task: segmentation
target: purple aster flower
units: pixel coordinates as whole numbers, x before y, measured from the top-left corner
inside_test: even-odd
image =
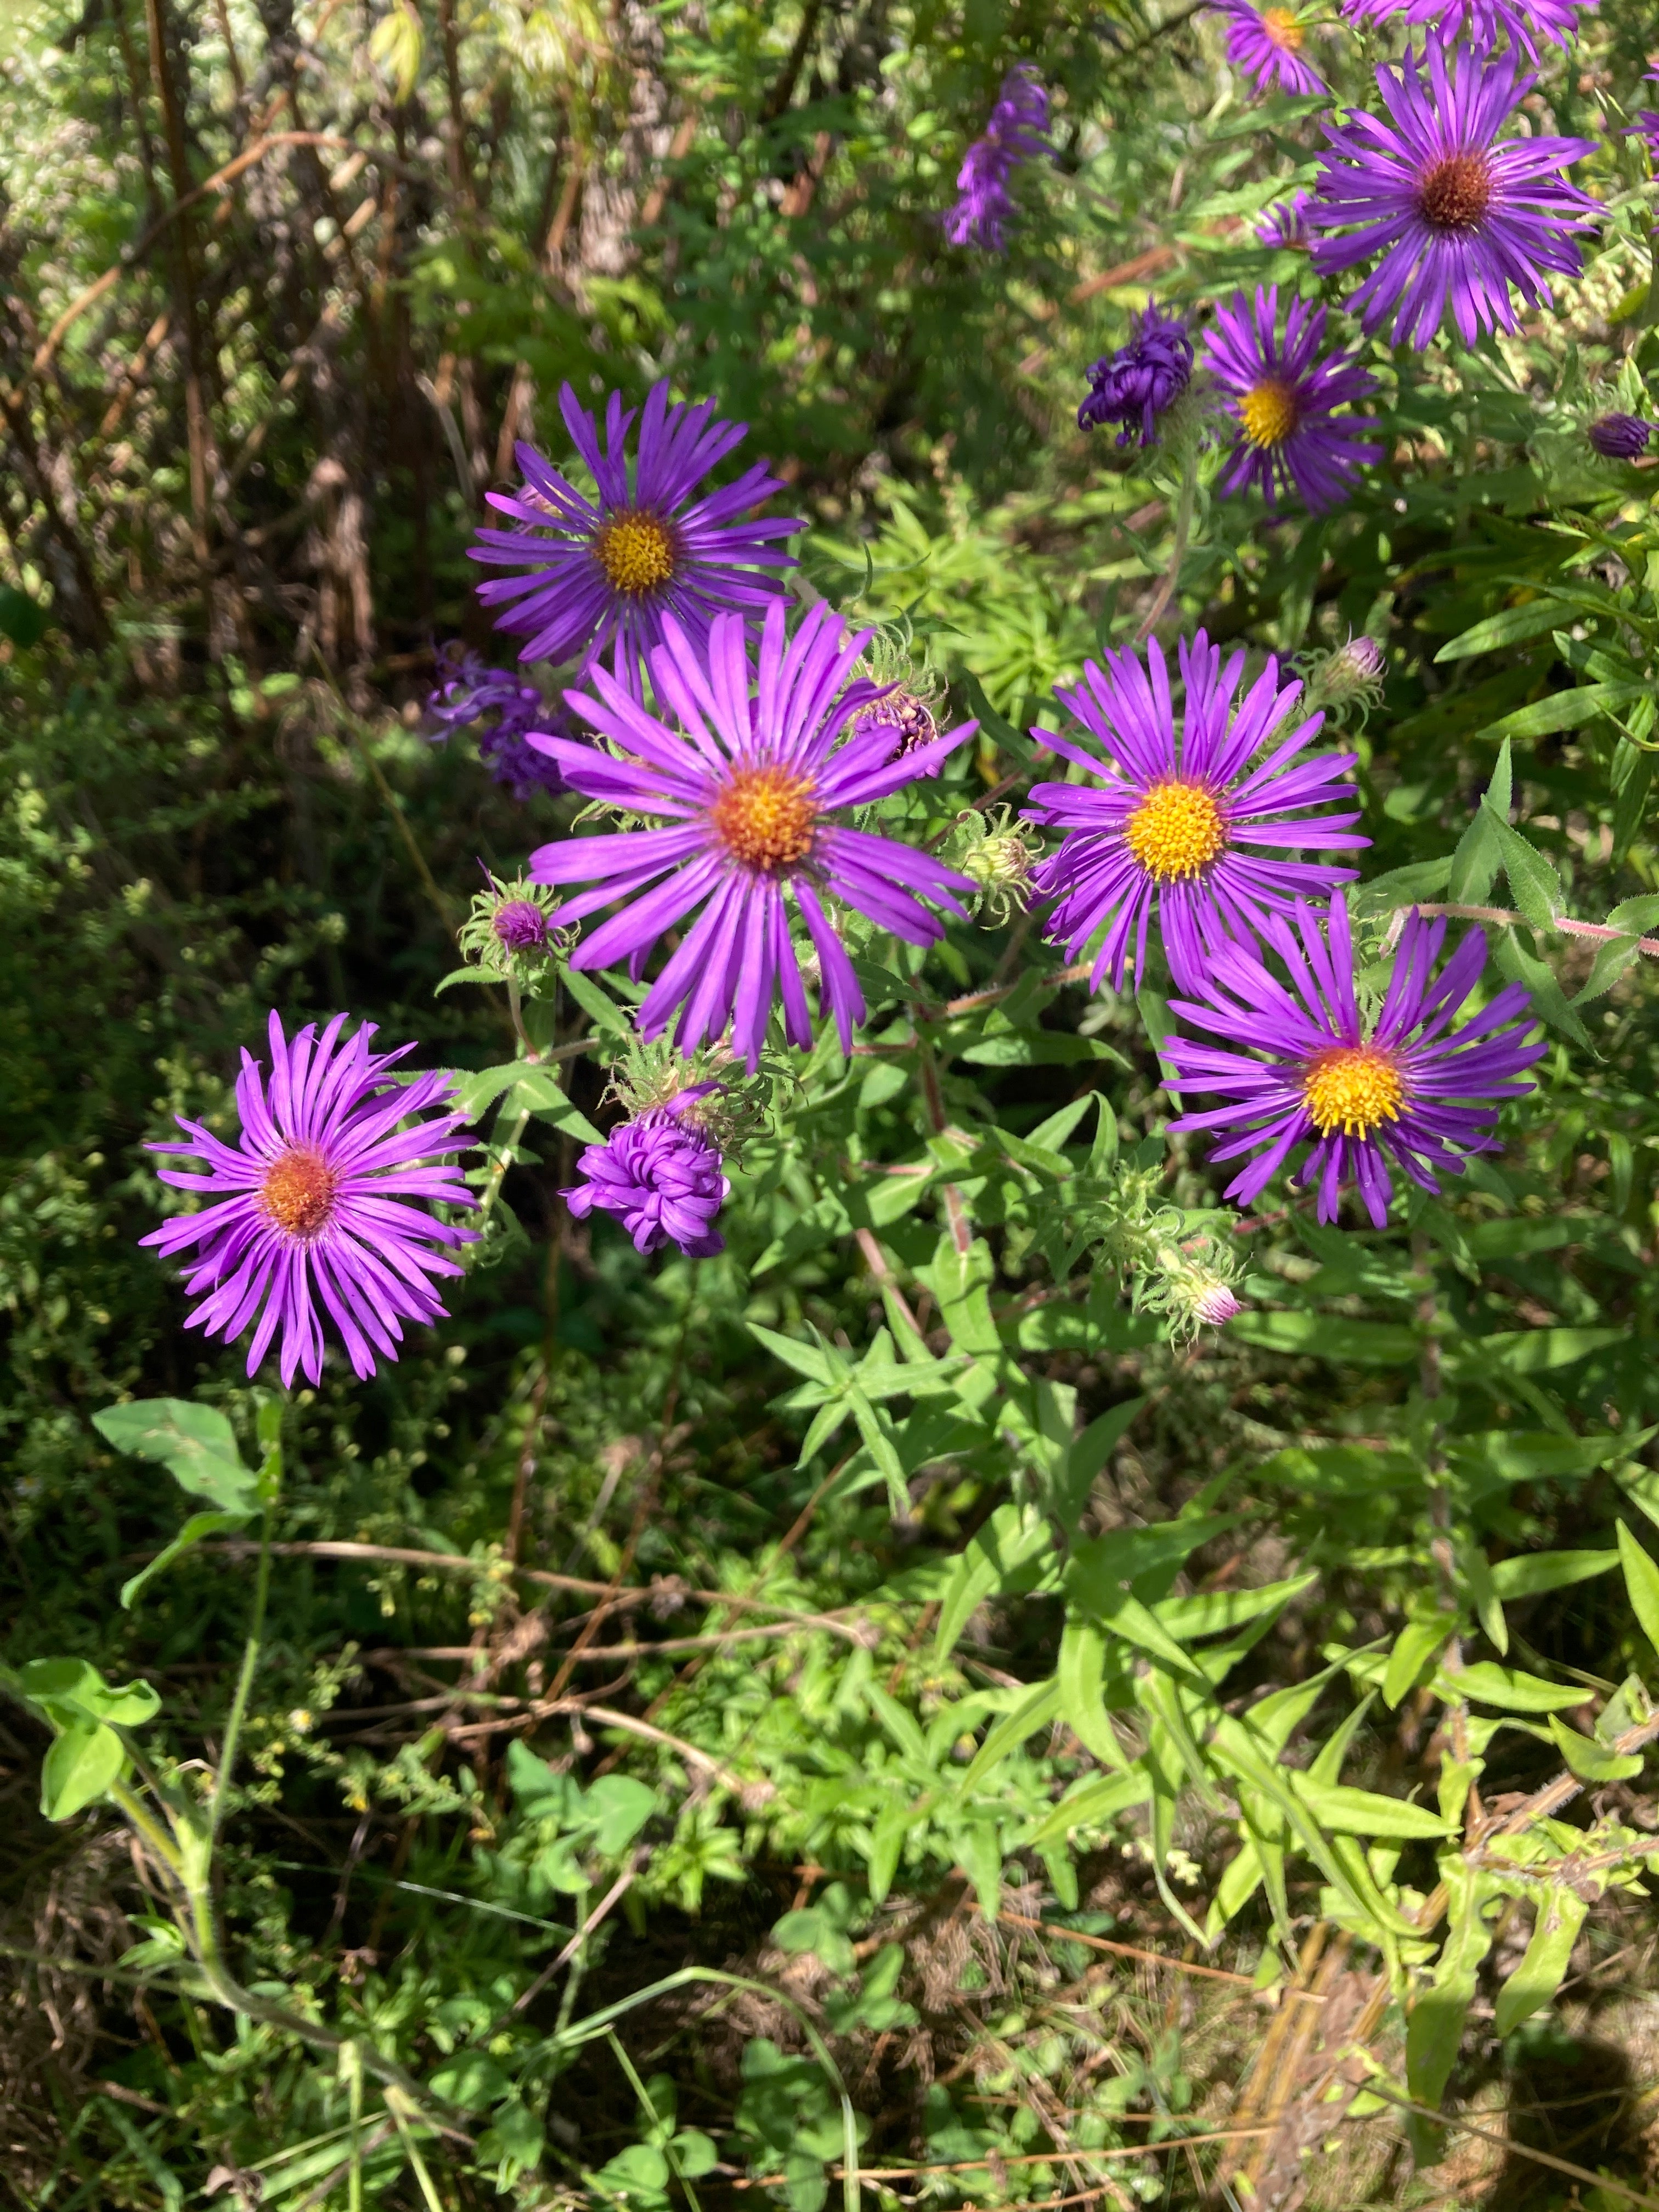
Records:
[[[1385,999],[1374,1024],[1367,1026],[1358,1007],[1346,904],[1334,894],[1323,937],[1315,911],[1298,901],[1292,916],[1272,916],[1262,948],[1231,945],[1218,953],[1196,1001],[1172,1000],[1170,1011],[1183,1021],[1224,1041],[1224,1049],[1176,1034],[1166,1038],[1163,1052],[1180,1090],[1214,1092],[1232,1102],[1207,1112],[1183,1114],[1175,1130],[1235,1130],[1212,1153],[1217,1162],[1254,1154],[1225,1191],[1242,1205],[1255,1200],[1298,1143],[1312,1146],[1292,1181],[1299,1188],[1318,1184],[1318,1219],[1334,1220],[1342,1183],[1355,1181],[1375,1226],[1383,1226],[1392,1191],[1390,1161],[1425,1191],[1438,1191],[1437,1174],[1460,1172],[1465,1155],[1498,1149],[1492,1133],[1499,1103],[1534,1087],[1522,1076],[1545,1052],[1543,1041],[1526,1042],[1534,1023],[1526,989],[1510,984],[1461,1029],[1451,1026],[1485,967],[1485,934],[1472,929],[1435,979],[1447,923],[1413,912],[1405,925]],[[1285,981],[1264,964],[1263,949],[1277,954]]]
[[[1108,652],[1106,670],[1086,661],[1081,686],[1056,692],[1105,757],[1044,730],[1033,733],[1088,773],[1088,784],[1039,783],[1027,805],[1030,817],[1070,833],[1033,875],[1038,891],[1058,899],[1046,933],[1073,958],[1103,927],[1107,933],[1093,963],[1091,987],[1106,975],[1121,989],[1133,939],[1136,987],[1139,986],[1153,903],[1170,970],[1181,988],[1198,988],[1208,957],[1228,936],[1263,927],[1269,909],[1286,906],[1299,891],[1322,892],[1355,872],[1328,864],[1245,852],[1250,845],[1321,851],[1366,846],[1370,841],[1353,830],[1352,752],[1297,759],[1322,726],[1318,714],[1279,735],[1302,695],[1299,682],[1281,685],[1273,659],[1241,702],[1237,697],[1245,655],[1237,652],[1226,663],[1202,630],[1177,647],[1186,697],[1178,739],[1164,653],[1153,640],[1145,665],[1131,651]],[[1307,809],[1334,805],[1348,811],[1309,815]]]
[[[1644,139],[1655,162],[1659,162],[1659,110],[1640,109],[1635,112],[1634,118],[1625,135],[1636,135]],[[1647,70],[1646,76],[1649,81],[1659,79],[1659,66]]]
[[[1255,226],[1255,235],[1262,244],[1271,248],[1286,249],[1307,246],[1309,241],[1306,219],[1311,196],[1304,188],[1297,188],[1285,200],[1267,210]]]
[[[787,893],[804,919],[844,1052],[866,1007],[851,963],[823,902],[829,894],[911,944],[931,945],[944,933],[926,898],[960,915],[973,884],[930,856],[895,840],[841,825],[836,816],[872,804],[932,771],[977,726],[970,721],[896,759],[891,726],[858,720],[875,687],[847,681],[872,633],[848,637],[845,623],[821,602],[787,640],[782,605],[768,610],[757,668],[751,667],[739,617],[718,616],[702,647],[668,617],[650,665],[657,696],[682,726],[674,730],[601,672],[592,678],[598,697],[568,694],[570,705],[622,754],[542,738],[573,788],[634,814],[663,817],[663,827],[566,838],[532,854],[528,872],[538,883],[594,886],[562,904],[553,918],[563,925],[618,902],[622,907],[570,956],[574,969],[599,969],[626,957],[636,979],[655,940],[701,908],[638,1010],[643,1036],[660,1035],[678,1012],[674,1039],[683,1052],[719,1037],[732,1022],[733,1051],[755,1067],[775,992],[781,1000],[786,1036],[799,1046],[812,1042],[805,993],[789,927]]]
[[[345,1014],[337,1015],[318,1037],[314,1024],[304,1025],[289,1043],[276,1012],[270,1013],[270,1073],[268,1085],[254,1057],[245,1049],[237,1088],[240,1140],[229,1146],[199,1123],[176,1116],[189,1141],[153,1144],[149,1151],[185,1157],[210,1170],[205,1178],[161,1168],[161,1181],[217,1201],[167,1222],[140,1241],[169,1255],[198,1247],[185,1282],[190,1295],[206,1294],[185,1321],[228,1341],[258,1314],[246,1364],[252,1378],[279,1327],[283,1385],[301,1369],[313,1384],[320,1380],[325,1315],[335,1323],[356,1374],[364,1380],[376,1372],[376,1354],[395,1361],[403,1319],[431,1323],[446,1313],[428,1277],[463,1273],[441,1249],[473,1241],[476,1232],[439,1221],[412,1200],[469,1206],[477,1203],[448,1155],[465,1147],[460,1114],[419,1119],[451,1094],[452,1078],[433,1072],[401,1084],[386,1074],[414,1046],[372,1054],[370,1023],[341,1044]]]
[[[1314,513],[1338,505],[1350,495],[1362,465],[1382,458],[1382,447],[1356,434],[1378,427],[1376,416],[1337,415],[1335,410],[1363,402],[1375,388],[1375,380],[1352,353],[1318,358],[1327,311],[1296,299],[1289,307],[1283,343],[1277,338],[1278,287],[1257,289],[1253,310],[1243,293],[1218,312],[1204,339],[1206,358],[1239,430],[1219,481],[1223,493],[1234,494],[1255,481],[1273,510],[1281,491],[1291,487]]]
[[[775,544],[803,526],[797,519],[753,520],[750,511],[782,484],[759,464],[723,490],[705,488],[709,472],[743,441],[747,427],[716,419],[713,402],[671,405],[665,380],[653,386],[644,404],[631,468],[624,445],[636,414],[611,393],[602,444],[597,422],[566,383],[560,404],[572,441],[596,483],[597,501],[586,499],[527,444],[515,449],[526,483],[522,495],[489,494],[489,503],[516,526],[482,529],[469,556],[489,566],[525,569],[523,576],[485,581],[477,587],[481,601],[507,610],[495,617],[497,628],[526,636],[520,659],[580,660],[579,682],[601,652],[610,648],[617,679],[638,697],[642,658],[661,639],[668,614],[693,638],[706,638],[711,617],[724,608],[755,614],[776,600],[783,586],[763,569],[797,564]]]
[[[957,179],[958,200],[945,221],[947,238],[956,246],[976,245],[992,252],[1004,251],[1006,227],[1015,211],[1008,184],[1018,166],[1048,151],[1048,98],[1033,64],[1018,64],[1005,76],[983,135],[970,144]]]
[[[1551,45],[1567,46],[1576,35],[1580,5],[1595,5],[1595,0],[1454,0],[1449,6],[1446,0],[1341,0],[1342,10],[1352,21],[1376,21],[1399,17],[1412,29],[1425,28],[1448,43],[1463,24],[1469,43],[1481,51],[1494,48],[1504,40],[1524,51],[1534,62],[1538,58],[1534,36]]]
[[[1279,5],[1256,6],[1252,0],[1210,0],[1213,11],[1224,16],[1228,27],[1228,58],[1251,76],[1257,91],[1278,88],[1297,94],[1318,94],[1325,89],[1323,80],[1303,58],[1308,32],[1296,9]]]
[[[440,648],[436,658],[438,682],[427,700],[428,713],[441,725],[438,742],[454,730],[477,722],[485,723],[477,734],[478,754],[494,777],[522,804],[538,790],[556,795],[564,786],[551,762],[525,742],[528,730],[549,726],[550,712],[538,688],[512,674],[490,668],[477,653],[451,642]]]
[[[1600,416],[1588,423],[1586,434],[1596,454],[1613,461],[1630,461],[1647,453],[1655,426],[1642,418],[1626,413],[1614,411]]]
[[[1431,41],[1425,66],[1413,55],[1376,71],[1389,121],[1363,112],[1324,125],[1330,147],[1309,220],[1317,228],[1348,233],[1315,242],[1312,258],[1321,273],[1348,269],[1381,251],[1380,264],[1345,304],[1371,332],[1394,314],[1391,339],[1426,348],[1449,312],[1465,343],[1473,345],[1480,330],[1516,328],[1510,287],[1531,303],[1551,301],[1544,271],[1577,272],[1581,257],[1572,235],[1600,211],[1597,203],[1565,180],[1563,167],[1595,149],[1590,140],[1558,137],[1498,139],[1535,79],[1520,76],[1517,58],[1459,47],[1449,65],[1444,46]]]
[[[1077,410],[1079,427],[1089,428],[1115,422],[1122,425],[1116,444],[1127,445],[1138,428],[1142,447],[1157,442],[1157,419],[1188,389],[1194,365],[1194,345],[1181,317],[1161,313],[1149,296],[1147,306],[1133,326],[1133,334],[1127,345],[1094,362],[1086,373],[1092,390]]]
[[[723,1174],[720,1150],[694,1114],[698,1103],[721,1086],[709,1082],[690,1088],[617,1127],[604,1143],[586,1147],[577,1164],[585,1182],[562,1193],[574,1215],[586,1218],[596,1206],[617,1215],[641,1254],[650,1253],[672,1239],[688,1257],[709,1257],[725,1249],[725,1238],[713,1225],[731,1186]]]

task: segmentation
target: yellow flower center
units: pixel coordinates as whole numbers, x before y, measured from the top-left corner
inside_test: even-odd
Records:
[[[1260,19],[1261,26],[1271,43],[1281,50],[1294,52],[1300,52],[1304,44],[1305,32],[1291,10],[1275,7],[1262,9]]]
[[[269,1219],[288,1236],[304,1240],[314,1237],[325,1227],[333,1212],[339,1176],[318,1148],[293,1145],[278,1156],[267,1170],[259,1191],[259,1204]]]
[[[1350,1137],[1362,1138],[1398,1118],[1407,1093],[1401,1073],[1386,1051],[1370,1044],[1333,1048],[1316,1054],[1308,1063],[1303,1079],[1304,1103],[1322,1137],[1339,1129]]]
[[[1460,230],[1474,228],[1486,214],[1492,195],[1492,173],[1487,161],[1479,153],[1466,153],[1443,158],[1424,175],[1419,191],[1419,207],[1427,222],[1442,229]]]
[[[1152,786],[1126,822],[1124,834],[1130,850],[1140,865],[1160,883],[1196,877],[1216,860],[1227,843],[1226,828],[1214,797],[1202,784],[1171,778]]]
[[[1289,386],[1279,380],[1267,379],[1253,386],[1239,402],[1239,415],[1246,439],[1254,446],[1263,448],[1277,446],[1288,438],[1296,428],[1300,416],[1296,394]]]
[[[773,870],[804,860],[811,851],[819,810],[813,781],[778,765],[737,769],[710,810],[710,820],[715,834],[733,858],[750,868]]]
[[[604,524],[592,540],[596,556],[612,589],[626,596],[639,597],[666,583],[675,573],[677,553],[675,537],[668,525],[650,514],[635,511],[616,514]]]

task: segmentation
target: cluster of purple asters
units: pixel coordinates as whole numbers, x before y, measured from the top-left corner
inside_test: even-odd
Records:
[[[957,179],[958,199],[944,222],[950,242],[1000,252],[1006,246],[1007,228],[1016,210],[1009,187],[1014,173],[1024,164],[1048,152],[1048,98],[1036,70],[1030,64],[1018,64],[1007,71],[982,135],[970,143]]]
[[[1164,314],[1150,298],[1126,346],[1095,362],[1086,373],[1091,389],[1077,412],[1079,427],[1088,428],[1115,423],[1121,425],[1116,442],[1121,447],[1137,437],[1142,447],[1157,442],[1158,420],[1188,389],[1193,373],[1195,349],[1184,322],[1177,316]]]
[[[1036,887],[1054,901],[1047,934],[1073,957],[1093,948],[1091,982],[1140,986],[1153,920],[1177,992],[1170,1010],[1187,1025],[1220,1036],[1228,1052],[1175,1035],[1164,1049],[1176,1088],[1218,1092],[1233,1103],[1176,1123],[1181,1129],[1235,1129],[1216,1157],[1252,1156],[1227,1193],[1242,1203],[1254,1198],[1301,1142],[1310,1146],[1298,1179],[1317,1182],[1320,1218],[1334,1219],[1341,1183],[1352,1180],[1377,1225],[1385,1220],[1392,1162],[1428,1190],[1468,1152],[1490,1148],[1498,1103],[1531,1087],[1520,1078],[1539,1056],[1524,990],[1510,986],[1461,1030],[1452,1025],[1482,970],[1485,940],[1472,931],[1437,981],[1432,972],[1446,927],[1414,915],[1407,924],[1380,1014],[1367,1028],[1356,1000],[1346,909],[1339,887],[1354,871],[1310,855],[1349,851],[1370,842],[1354,828],[1353,754],[1307,754],[1323,716],[1295,719],[1303,686],[1282,683],[1273,660],[1241,699],[1242,653],[1226,661],[1201,630],[1177,650],[1185,696],[1178,726],[1162,649],[1086,664],[1082,685],[1057,693],[1082,729],[1083,741],[1044,729],[1032,732],[1082,773],[1082,781],[1036,786],[1029,815],[1066,833],[1036,872]],[[1366,639],[1340,649],[1368,678],[1382,657]]]
[[[436,682],[427,700],[427,711],[441,741],[456,729],[477,724],[477,752],[495,779],[522,804],[538,791],[555,794],[564,787],[550,762],[526,741],[530,730],[547,727],[550,713],[538,688],[507,672],[489,667],[478,653],[452,643],[441,647],[437,655]]]

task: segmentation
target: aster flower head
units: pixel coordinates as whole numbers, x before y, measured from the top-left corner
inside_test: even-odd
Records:
[[[1504,42],[1523,50],[1533,62],[1538,61],[1537,41],[1565,47],[1577,34],[1580,5],[1595,5],[1595,0],[1340,0],[1344,14],[1354,23],[1373,22],[1398,17],[1412,30],[1422,28],[1449,42],[1462,27],[1472,46],[1488,51]]]
[[[568,951],[571,938],[553,922],[554,895],[543,887],[523,879],[507,883],[484,870],[488,890],[475,896],[468,919],[458,933],[458,945],[481,975],[525,984],[536,982],[556,957]]]
[[[1283,338],[1279,337],[1277,285],[1257,289],[1253,307],[1242,293],[1218,311],[1204,341],[1206,360],[1238,430],[1220,477],[1220,489],[1231,495],[1255,482],[1273,510],[1282,491],[1292,489],[1311,512],[1325,510],[1348,498],[1363,465],[1382,458],[1382,447],[1357,434],[1377,427],[1376,417],[1336,412],[1363,402],[1375,388],[1375,380],[1352,354],[1337,352],[1321,357],[1327,310],[1295,299],[1289,307]]]
[[[479,723],[477,740],[479,755],[494,778],[522,804],[539,790],[555,795],[564,787],[551,763],[525,742],[530,729],[549,726],[550,711],[538,688],[517,676],[489,667],[477,652],[452,642],[441,647],[436,657],[437,682],[427,698],[427,713],[439,726],[434,742],[441,742],[455,730]]]
[[[1323,80],[1304,58],[1308,27],[1297,9],[1278,4],[1255,5],[1254,0],[1209,0],[1212,9],[1226,19],[1229,60],[1249,75],[1258,93],[1277,88],[1297,94],[1318,94],[1325,89]]]
[[[1036,890],[1057,900],[1046,933],[1073,958],[1104,928],[1090,979],[1096,988],[1106,975],[1121,989],[1133,945],[1134,980],[1139,987],[1153,910],[1170,969],[1180,988],[1196,989],[1213,951],[1231,936],[1258,930],[1299,893],[1321,893],[1354,872],[1322,861],[1278,856],[1282,852],[1324,852],[1363,847],[1370,841],[1354,830],[1353,753],[1299,757],[1321,730],[1322,716],[1291,723],[1303,686],[1282,683],[1273,659],[1241,701],[1243,653],[1227,659],[1202,630],[1177,647],[1186,697],[1178,735],[1164,656],[1154,640],[1144,663],[1131,651],[1109,652],[1105,667],[1085,662],[1083,684],[1056,693],[1092,741],[1088,747],[1043,730],[1033,733],[1088,773],[1085,784],[1039,783],[1030,793],[1028,814],[1066,833],[1059,849],[1033,872]]]
[[[280,1370],[285,1387],[300,1370],[313,1385],[320,1380],[325,1320],[333,1323],[360,1380],[375,1373],[377,1356],[395,1361],[404,1320],[430,1323],[445,1315],[430,1278],[462,1273],[444,1250],[474,1240],[475,1232],[436,1219],[420,1201],[470,1206],[477,1203],[449,1156],[465,1146],[461,1114],[429,1115],[453,1091],[449,1075],[433,1072],[401,1084],[387,1073],[414,1046],[372,1054],[373,1024],[342,1042],[346,1015],[337,1015],[320,1033],[307,1024],[289,1042],[274,1010],[269,1018],[270,1077],[245,1049],[236,1092],[241,1128],[237,1144],[229,1146],[198,1122],[177,1117],[187,1140],[149,1146],[209,1170],[205,1177],[161,1168],[161,1181],[210,1200],[198,1212],[170,1219],[140,1241],[169,1255],[189,1251],[185,1288],[202,1299],[185,1321],[228,1341],[257,1319],[246,1362],[251,1378],[280,1330]]]
[[[1610,461],[1631,461],[1647,453],[1656,425],[1630,413],[1613,411],[1599,416],[1588,423],[1585,434],[1595,453]]]
[[[1271,248],[1285,249],[1305,247],[1308,244],[1307,215],[1312,197],[1305,188],[1298,187],[1285,199],[1267,209],[1255,223],[1255,235],[1261,244]]]
[[[609,751],[543,738],[573,788],[662,826],[559,840],[531,856],[532,879],[553,885],[591,884],[556,909],[562,925],[621,904],[570,956],[573,969],[599,969],[625,958],[636,979],[655,941],[671,927],[685,933],[639,1007],[639,1025],[647,1039],[669,1028],[683,1052],[719,1037],[732,1023],[733,1053],[754,1069],[775,995],[791,1043],[810,1046],[813,1035],[788,913],[791,900],[805,924],[818,964],[822,996],[846,1051],[866,1006],[850,959],[825,902],[831,896],[913,945],[937,942],[944,927],[928,902],[961,916],[969,880],[898,840],[846,826],[841,817],[930,774],[977,726],[970,721],[896,760],[891,727],[858,720],[872,687],[848,680],[872,633],[848,637],[845,623],[822,602],[787,636],[783,606],[769,609],[754,665],[737,615],[716,617],[705,649],[666,617],[664,643],[650,656],[654,693],[677,729],[596,672],[593,695],[568,694],[571,707],[616,748]]]
[[[1093,363],[1086,372],[1091,390],[1077,410],[1079,428],[1089,428],[1115,422],[1122,426],[1115,443],[1127,446],[1139,430],[1139,443],[1144,447],[1158,441],[1158,419],[1185,393],[1192,376],[1195,352],[1185,323],[1178,315],[1163,313],[1151,297],[1137,320],[1128,343]]]
[[[1009,187],[1013,174],[1022,164],[1048,152],[1048,98],[1034,64],[1015,64],[1006,75],[982,136],[970,143],[957,179],[957,201],[945,220],[946,236],[956,246],[975,245],[995,252],[1005,250],[1006,227],[1016,211]]]
[[[670,616],[692,638],[704,638],[714,615],[726,609],[756,617],[781,595],[782,584],[765,569],[797,565],[777,544],[803,526],[796,519],[754,520],[750,510],[782,487],[763,464],[754,465],[725,489],[709,489],[706,479],[743,442],[747,426],[718,420],[712,403],[671,404],[665,380],[653,387],[641,411],[624,409],[620,392],[610,394],[603,432],[568,383],[561,390],[561,408],[571,440],[595,483],[595,496],[589,500],[526,443],[515,449],[526,486],[518,495],[489,494],[489,502],[512,526],[482,529],[469,556],[484,565],[526,572],[478,585],[479,599],[497,609],[496,627],[525,638],[520,659],[580,660],[579,682],[599,654],[609,653],[617,682],[639,696],[642,663]],[[631,461],[626,447],[636,418],[640,426]]]
[[[603,1144],[586,1146],[577,1162],[583,1182],[561,1193],[574,1216],[585,1218],[596,1206],[618,1216],[640,1253],[649,1254],[672,1240],[688,1257],[711,1257],[725,1249],[725,1240],[714,1224],[731,1186],[723,1173],[721,1152],[697,1110],[720,1086],[700,1084],[617,1126]]]
[[[1599,212],[1598,204],[1565,179],[1564,168],[1595,149],[1592,140],[1549,136],[1498,138],[1535,80],[1521,73],[1514,52],[1494,55],[1465,46],[1449,57],[1443,45],[1431,40],[1425,61],[1411,55],[1376,72],[1388,118],[1361,112],[1324,125],[1329,146],[1309,221],[1323,232],[1311,251],[1321,274],[1347,270],[1380,252],[1378,264],[1345,303],[1370,332],[1392,318],[1391,340],[1425,349],[1449,315],[1468,345],[1485,330],[1516,328],[1511,287],[1531,305],[1552,301],[1546,272],[1576,273],[1581,264],[1576,236]]]
[[[1246,1158],[1225,1194],[1242,1205],[1255,1200],[1297,1146],[1310,1146],[1291,1181],[1298,1188],[1317,1187],[1319,1220],[1334,1221],[1344,1183],[1355,1183],[1375,1226],[1385,1225],[1395,1167],[1431,1194],[1473,1153],[1498,1150],[1492,1131],[1500,1103],[1534,1087],[1524,1073],[1542,1054],[1525,988],[1510,984],[1461,1028],[1453,1026],[1485,967],[1485,935],[1473,929],[1436,975],[1448,925],[1414,912],[1406,922],[1380,1011],[1368,1022],[1357,997],[1350,927],[1344,898],[1334,895],[1322,932],[1319,917],[1306,903],[1270,919],[1261,945],[1224,947],[1193,999],[1171,1001],[1171,1011],[1183,1025],[1222,1041],[1217,1045],[1179,1032],[1165,1039],[1164,1054],[1181,1094],[1217,1094],[1229,1103],[1203,1112],[1182,1112],[1175,1130],[1226,1132],[1212,1156],[1218,1161]]]

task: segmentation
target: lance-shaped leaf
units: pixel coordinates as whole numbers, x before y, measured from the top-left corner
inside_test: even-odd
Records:
[[[1552,2001],[1566,1974],[1576,1940],[1588,1911],[1587,1900],[1564,1883],[1552,1883],[1540,1903],[1532,1934],[1524,1955],[1499,1992],[1494,2011],[1493,2030],[1499,2039],[1505,2037],[1524,2020]]]

